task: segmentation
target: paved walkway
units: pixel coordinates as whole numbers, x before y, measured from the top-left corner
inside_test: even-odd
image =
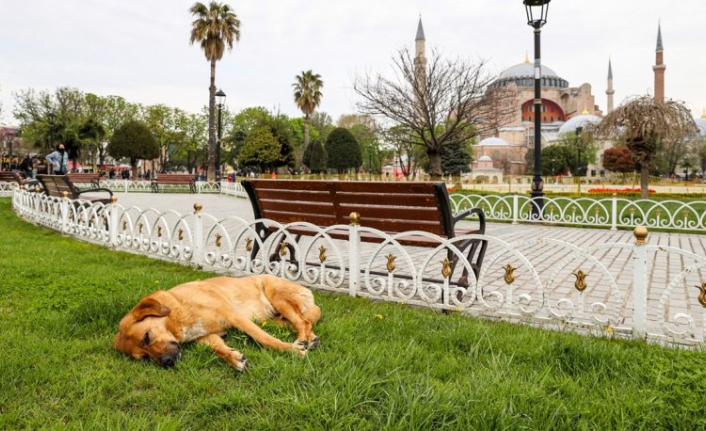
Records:
[[[114,193],[118,198],[118,204],[126,207],[133,206],[143,209],[152,208],[162,211],[173,210],[182,214],[187,214],[194,211],[193,207],[195,203],[200,203],[203,207],[202,212],[209,214],[219,219],[229,216],[236,216],[248,221],[254,220],[251,204],[247,199],[217,194],[163,194],[141,193]],[[611,231],[607,229],[588,229],[539,225],[521,224],[515,225],[504,223],[488,223],[486,233],[509,242],[547,237],[564,241],[583,247],[599,243],[610,243],[615,242],[634,243],[634,237],[631,231]],[[692,247],[692,252],[704,254],[704,243],[706,236],[701,235],[697,236],[680,233],[650,233],[648,242],[679,247]],[[701,247],[696,247],[695,238],[701,243]]]
[[[489,223],[486,230],[486,234],[512,244],[511,250],[519,250],[531,263],[539,275],[542,285],[557,286],[547,297],[547,301],[556,303],[563,298],[573,296],[575,278],[573,273],[580,269],[588,274],[586,304],[608,301],[611,297],[610,281],[612,277],[621,292],[623,315],[627,321],[631,320],[633,273],[633,248],[616,246],[593,252],[590,257],[597,260],[611,273],[610,277],[602,273],[602,269],[591,259],[576,253],[576,248],[538,239],[546,238],[562,241],[584,250],[592,246],[614,243],[634,245],[636,240],[631,231],[564,227],[542,225]],[[252,207],[247,199],[215,194],[186,195],[182,194],[116,193],[119,204],[125,207],[134,206],[141,209],[154,208],[161,211],[173,210],[183,214],[193,213],[193,205],[199,202],[203,207],[202,212],[220,219],[230,216],[237,216],[247,221],[253,221]],[[648,319],[658,322],[662,319],[657,314],[660,299],[669,283],[695,261],[686,255],[671,252],[665,253],[656,250],[648,255],[647,269],[648,287]],[[699,291],[693,286],[706,282],[706,270],[701,270],[680,281],[669,298],[669,315],[679,312],[700,316],[703,311],[697,299]],[[706,256],[706,235],[650,232],[647,243],[664,247],[675,247],[700,256]],[[484,264],[489,273],[486,279],[491,290],[505,292],[507,288],[503,281],[504,266],[510,262],[515,267],[519,266],[500,244],[491,243]],[[523,278],[515,282],[513,294],[530,293],[536,284],[530,281],[525,270]],[[559,271],[566,261],[578,256],[577,260]]]

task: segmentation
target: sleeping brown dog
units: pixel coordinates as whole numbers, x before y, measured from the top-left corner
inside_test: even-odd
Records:
[[[160,365],[166,367],[174,366],[181,354],[180,344],[193,341],[209,345],[214,352],[238,370],[244,370],[248,364],[243,354],[227,346],[221,336],[232,327],[241,330],[261,345],[273,349],[298,352],[302,356],[311,348],[319,345],[319,339],[311,329],[322,314],[309,289],[287,280],[268,275],[258,275],[243,278],[219,277],[182,284],[166,291],[157,291],[143,298],[120,322],[114,345],[116,349],[133,358],[150,358]],[[297,332],[297,340],[292,343],[282,341],[265,332],[258,323],[271,319],[276,323],[289,326]]]

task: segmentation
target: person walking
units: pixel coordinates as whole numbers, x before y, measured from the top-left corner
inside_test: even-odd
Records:
[[[66,152],[64,144],[58,144],[56,150],[45,157],[49,165],[52,169],[52,173],[55,175],[64,175],[68,173],[68,153]]]

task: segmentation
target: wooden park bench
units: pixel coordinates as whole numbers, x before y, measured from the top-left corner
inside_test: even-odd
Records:
[[[0,171],[0,182],[16,183],[19,187],[27,189],[34,188],[39,185],[38,181],[34,179],[27,179],[23,173],[10,171]]]
[[[480,208],[472,208],[453,216],[446,184],[439,182],[369,182],[248,179],[241,181],[252,204],[255,219],[268,219],[284,224],[295,222],[308,222],[320,227],[350,224],[350,213],[359,213],[361,226],[374,228],[389,234],[395,234],[412,231],[424,231],[448,239],[468,234],[485,234],[485,215]],[[466,255],[477,278],[479,273],[487,246],[487,240],[472,239],[457,243],[457,247]],[[420,235],[409,235],[398,238],[399,244],[422,247],[437,247],[439,242]],[[477,229],[466,229],[456,226],[457,221],[475,214],[480,221]],[[314,236],[319,231],[298,226],[289,230],[298,241],[302,235]],[[261,224],[255,228],[263,240],[277,229]],[[384,238],[363,232],[360,240],[365,242],[382,242]],[[335,239],[348,239],[348,230],[328,231],[329,236]],[[459,285],[468,285],[465,270],[459,281]],[[257,252],[257,248],[253,248],[253,257]]]
[[[195,178],[194,174],[174,174],[160,173],[152,180],[151,185],[153,192],[159,192],[163,185],[188,185],[189,187],[190,193],[196,193]]]
[[[88,201],[92,203],[101,203],[106,204],[110,203],[113,195],[112,191],[106,188],[99,188],[83,189],[79,190],[66,175],[38,175],[37,178],[44,188],[44,192],[47,196],[63,198],[66,191],[67,197],[71,199],[79,199]],[[106,198],[89,198],[81,195],[85,193],[91,193],[93,192],[106,192],[109,196]]]
[[[100,177],[98,173],[69,173],[67,175],[69,179],[74,185],[81,184],[90,184],[92,188],[100,188]]]

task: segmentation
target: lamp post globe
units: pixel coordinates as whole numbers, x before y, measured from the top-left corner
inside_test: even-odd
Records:
[[[216,163],[216,181],[219,181],[221,177],[221,149],[222,127],[222,110],[225,103],[226,95],[223,91],[219,88],[215,95],[216,99],[216,103],[218,107],[218,118],[217,137],[215,161]]]
[[[546,22],[548,11],[548,5],[551,0],[522,0],[525,6],[527,17],[527,24],[534,28],[534,80],[535,78],[534,93],[534,170],[531,190],[532,202],[532,219],[541,219],[543,212],[543,186],[541,159],[541,82],[540,40],[541,28]]]

